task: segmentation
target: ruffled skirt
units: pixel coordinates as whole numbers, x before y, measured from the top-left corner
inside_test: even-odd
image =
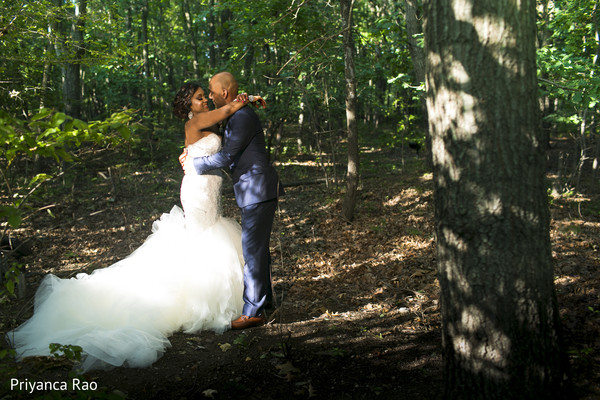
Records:
[[[186,228],[183,211],[177,206],[154,223],[153,232],[139,249],[126,258],[109,267],[97,270],[90,274],[80,274],[71,279],[60,279],[53,275],[46,276],[36,294],[34,316],[7,336],[16,350],[19,358],[35,355],[50,355],[49,344],[77,345],[83,347],[82,366],[84,370],[115,366],[146,367],[156,361],[170,345],[168,338],[174,331],[196,332],[203,330],[222,332],[230,327],[230,322],[241,314],[243,303],[243,264],[241,244],[241,228],[232,220],[219,217],[216,223],[205,229]]]

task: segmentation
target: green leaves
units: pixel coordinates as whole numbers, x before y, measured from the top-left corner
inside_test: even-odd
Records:
[[[552,115],[546,117],[546,121],[552,121],[564,130],[570,130],[583,121],[585,111],[596,107],[600,96],[600,67],[595,59],[599,44],[596,38],[597,22],[593,23],[593,17],[597,18],[596,2],[591,0],[561,1],[549,2],[544,18],[539,20],[538,25],[540,36],[545,39],[543,45],[537,52],[540,84],[543,95],[555,100],[558,106]]]
[[[5,179],[11,203],[3,205],[0,209],[0,221],[6,221],[10,227],[15,228],[21,224],[22,219],[23,205],[31,194],[37,190],[44,182],[53,179],[51,175],[44,173],[37,174],[18,190],[14,190],[9,186],[11,179],[11,167],[16,159],[36,156],[53,159],[57,162],[65,161],[70,162],[75,159],[71,151],[85,143],[93,143],[103,145],[116,145],[133,140],[132,129],[137,126],[131,123],[135,112],[130,110],[126,110],[114,113],[107,119],[100,121],[85,122],[81,120],[72,118],[64,113],[48,109],[41,109],[28,120],[13,117],[0,109],[0,171]]]
[[[50,353],[55,357],[64,357],[69,360],[76,361],[80,361],[81,359],[82,347],[75,345],[64,345],[56,343],[49,344]]]
[[[22,218],[19,211],[17,207],[11,206],[0,206],[0,220],[6,220],[11,227],[16,229],[20,225]]]
[[[132,111],[127,110],[112,114],[110,118],[102,121],[96,121],[89,123],[70,117],[61,112],[57,112],[47,109],[43,109],[31,117],[29,122],[9,116],[6,112],[0,112],[0,156],[6,157],[9,165],[19,155],[35,155],[53,158],[57,161],[72,161],[73,158],[68,149],[74,147],[78,147],[85,142],[101,144],[117,144],[131,139],[131,131],[129,124],[133,115]]]
[[[19,282],[22,277],[21,265],[17,263],[13,263],[4,273],[3,279],[0,279],[4,284],[2,288],[0,288],[0,295],[8,294],[13,297],[16,296],[15,291]]]

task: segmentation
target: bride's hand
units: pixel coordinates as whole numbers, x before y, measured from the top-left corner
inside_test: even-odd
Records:
[[[259,108],[261,106],[266,109],[266,101],[259,95],[249,95],[246,93],[241,93],[243,94],[238,94],[235,100],[233,101],[237,101],[245,103],[243,104],[248,104],[249,102],[255,105],[255,107]]]
[[[262,108],[266,108],[267,106],[266,101],[259,95],[253,95],[251,101],[253,105],[254,103],[255,107],[260,108],[262,105]]]
[[[247,93],[240,93],[242,94],[238,94],[234,100],[234,101],[239,102],[241,102],[245,104],[248,104],[250,101],[249,97]]]

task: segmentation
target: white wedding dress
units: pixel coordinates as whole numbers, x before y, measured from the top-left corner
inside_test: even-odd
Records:
[[[51,274],[44,278],[35,297],[34,315],[14,331],[7,334],[17,353],[18,358],[36,355],[50,355],[49,344],[53,343],[82,346],[82,366],[83,371],[114,366],[145,367],[156,361],[170,345],[168,338],[173,332],[180,330],[191,333],[206,330],[222,332],[229,328],[232,320],[241,314],[243,303],[242,296],[243,292],[241,230],[236,222],[222,217],[220,204],[222,177],[220,170],[203,175],[185,175],[181,187],[181,201],[186,214],[176,206],[152,225],[152,233],[141,246],[128,257],[107,268],[95,270],[92,274],[80,274],[71,279],[60,279]],[[214,154],[221,147],[218,135],[211,134],[188,147],[188,154],[193,157]]]

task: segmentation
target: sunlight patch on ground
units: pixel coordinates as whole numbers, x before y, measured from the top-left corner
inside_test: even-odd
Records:
[[[577,283],[581,281],[580,277],[576,276],[560,276],[562,277],[558,277],[554,280],[555,284],[560,285],[569,285]]]
[[[420,180],[422,183],[431,181],[433,178],[433,173],[424,173],[420,178]]]
[[[322,161],[319,163],[313,160],[302,161],[292,160],[294,161],[291,160],[287,161],[282,161],[278,163],[277,164],[277,165],[288,166],[293,166],[314,167],[333,167],[335,163]]]
[[[313,278],[311,279],[315,281],[331,278],[334,276],[331,274],[319,274],[321,275],[311,277]]]
[[[424,205],[428,202],[423,199],[432,195],[432,191],[421,191],[416,188],[408,188],[403,190],[395,196],[386,200],[383,205],[387,207],[401,206],[406,207],[413,205],[416,203],[421,203]]]

